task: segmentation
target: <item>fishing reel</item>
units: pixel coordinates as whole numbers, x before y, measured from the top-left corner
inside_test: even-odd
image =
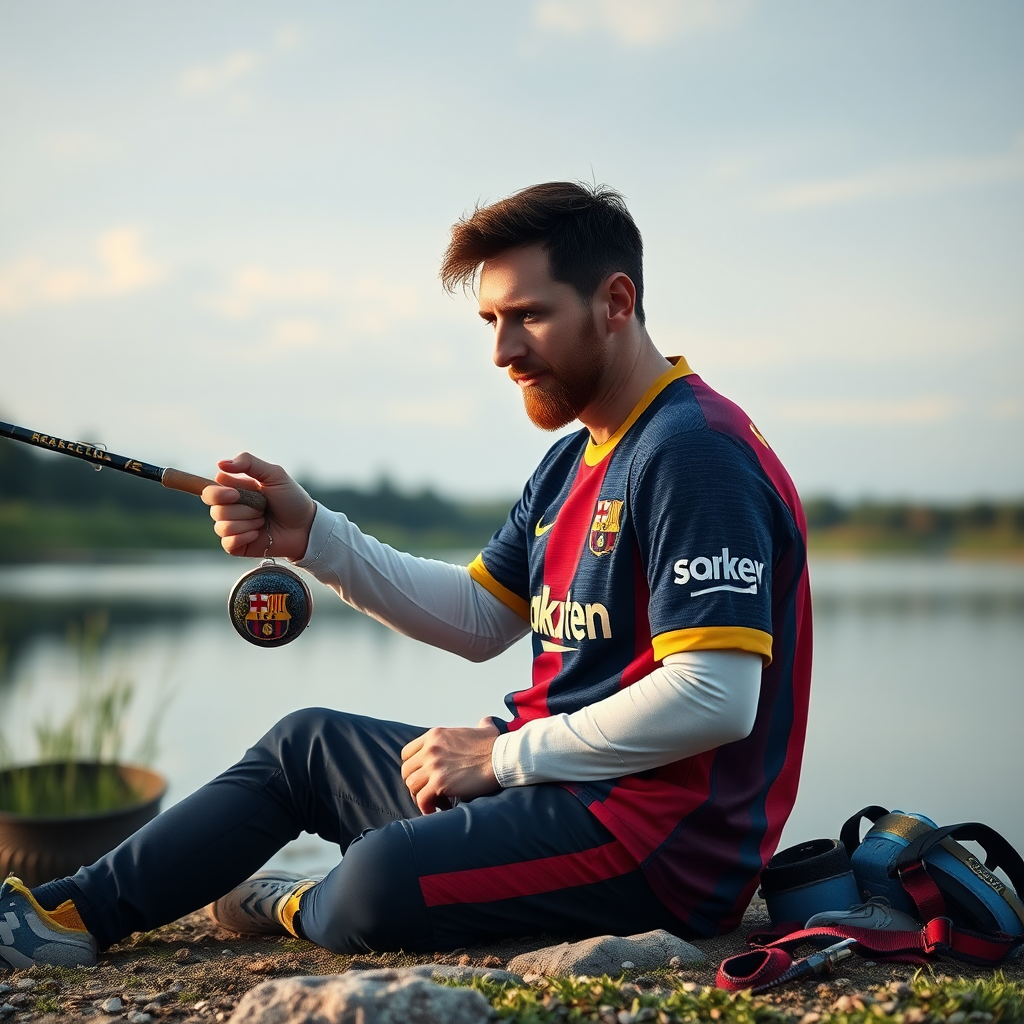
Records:
[[[282,646],[295,640],[308,626],[313,610],[312,594],[304,579],[294,570],[267,557],[257,566],[243,574],[234,585],[228,598],[228,613],[236,632],[246,641],[258,647],[269,648]]]

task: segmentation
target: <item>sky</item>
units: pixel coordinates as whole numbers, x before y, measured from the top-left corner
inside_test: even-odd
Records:
[[[137,3],[120,0],[0,0],[0,418],[154,463],[211,475],[215,461],[245,448],[306,478],[368,485],[385,476],[403,488],[431,486],[456,497],[514,497],[554,438],[528,424],[517,389],[491,361],[491,339],[471,296],[444,294],[436,275],[451,224],[475,206],[545,179],[597,181],[621,190],[645,238],[647,327],[661,352],[684,355],[709,385],[741,404],[784,461],[803,495],[951,500],[1024,496],[1024,4],[1014,0],[831,0],[507,0],[503,4],[393,0],[385,5],[312,0]]]

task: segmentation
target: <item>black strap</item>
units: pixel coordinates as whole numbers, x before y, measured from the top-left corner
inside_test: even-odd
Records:
[[[869,805],[858,812],[846,821],[841,830],[840,841],[851,858],[861,842],[860,833],[860,826],[862,818],[867,818],[873,824],[890,812],[886,808],[876,805]]]
[[[992,828],[981,823],[969,822],[934,829],[920,836],[909,844],[897,857],[894,865],[897,869],[923,860],[929,851],[947,837],[957,840],[974,841],[982,846],[986,854],[985,867],[991,870],[999,868],[1004,871],[1018,894],[1024,893],[1024,860],[1008,841]]]

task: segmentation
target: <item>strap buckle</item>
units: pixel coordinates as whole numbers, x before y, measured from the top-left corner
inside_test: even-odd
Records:
[[[930,954],[936,951],[939,947],[948,948],[952,945],[954,926],[952,920],[948,917],[939,916],[929,920],[922,929],[922,936],[924,951]]]

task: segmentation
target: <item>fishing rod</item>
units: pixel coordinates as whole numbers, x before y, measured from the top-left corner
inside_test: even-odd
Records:
[[[260,565],[243,574],[231,590],[228,601],[229,616],[236,631],[242,638],[259,647],[277,647],[289,643],[304,631],[312,615],[313,603],[309,587],[296,572],[268,557],[271,544],[269,516],[267,520],[268,548]],[[0,421],[0,436],[91,463],[98,468],[106,467],[159,483],[170,489],[198,495],[215,481],[169,467],[161,467],[110,452],[101,446],[67,440]],[[240,503],[265,514],[267,502],[263,493],[237,487]]]
[[[170,489],[200,495],[206,486],[217,485],[216,481],[169,467],[161,467],[110,452],[99,446],[81,442],[75,442],[0,421],[0,436],[91,463],[98,468],[109,468],[151,481],[157,482]],[[239,488],[239,502],[261,512],[266,509],[266,497],[259,492]]]

